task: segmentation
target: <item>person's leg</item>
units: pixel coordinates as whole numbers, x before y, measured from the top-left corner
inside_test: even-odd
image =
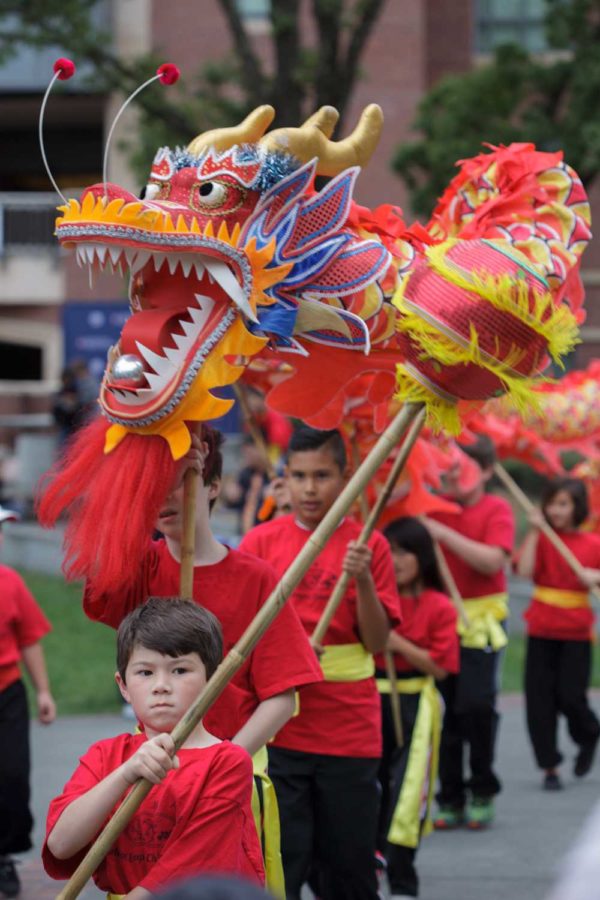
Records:
[[[439,768],[439,777],[440,787],[437,797],[440,807],[461,811],[464,807],[465,801],[465,788],[463,767],[464,747],[464,739],[461,721],[456,711],[456,701],[461,674],[449,676],[437,685],[443,698],[445,707],[440,747]],[[436,827],[441,827],[441,819],[436,819]]]
[[[493,769],[495,743],[499,718],[496,708],[500,654],[493,651],[463,648],[461,654],[461,676],[460,690],[456,700],[456,709],[461,719],[463,731],[469,747],[469,755],[471,774],[468,784],[473,796],[479,798],[491,798],[501,790],[501,785]]]
[[[328,756],[320,755],[316,776],[316,801],[315,814],[316,846],[319,874],[319,895],[322,900],[378,900],[378,891],[375,864],[375,855],[380,796],[380,788],[377,778],[379,759]]]
[[[560,710],[566,717],[570,735],[580,749],[575,762],[574,774],[579,777],[586,775],[592,764],[600,733],[600,724],[588,701],[587,692],[589,685],[591,670],[591,643],[587,641],[561,641],[561,648],[558,675],[558,702]]]
[[[29,721],[25,689],[22,681],[16,681],[0,694],[0,856],[27,851],[32,847],[30,835],[33,823],[29,807],[30,791],[29,784],[30,762],[29,739]]]
[[[393,725],[390,699],[389,695],[381,695],[382,729],[382,757],[380,761],[378,772],[378,779],[381,789],[380,809],[378,829],[377,848],[381,853],[385,853],[386,837],[390,814],[391,794],[392,764],[398,751]]]
[[[0,693],[0,894],[7,897],[18,896],[20,883],[11,854],[27,851],[31,848],[31,833],[33,822],[29,806],[30,793],[29,778],[30,773],[29,720],[25,689],[22,681],[16,681]]]
[[[404,743],[402,747],[397,749],[392,761],[392,770],[390,801],[387,820],[386,833],[389,831],[390,823],[399,800],[406,773],[411,747],[412,738],[419,707],[420,698],[419,694],[402,694],[401,699],[401,708]],[[416,848],[395,844],[387,841],[385,850],[388,878],[391,894],[395,895],[418,896],[418,878],[415,866]],[[413,823],[420,831],[422,822]],[[422,815],[422,809],[418,809],[417,815]],[[403,825],[410,826],[410,822],[403,822]]]
[[[314,783],[315,757],[316,756],[269,746],[269,775],[275,787],[279,809],[281,833],[281,849],[286,888],[286,900],[300,900],[301,889],[309,875],[314,856]]]
[[[546,771],[555,769],[563,759],[557,745],[558,703],[557,687],[560,655],[559,648],[560,642],[543,638],[529,637],[527,643],[525,674],[526,717],[528,732],[538,766]]]

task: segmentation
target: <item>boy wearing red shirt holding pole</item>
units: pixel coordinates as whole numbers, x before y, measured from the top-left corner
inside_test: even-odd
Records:
[[[220,448],[222,436],[215,430],[203,425],[202,442],[194,435],[192,449],[181,463],[177,479],[160,512],[156,527],[164,536],[158,541],[149,541],[142,569],[129,587],[100,595],[88,581],[84,598],[84,609],[88,616],[116,628],[127,614],[145,602],[148,596],[172,597],[179,593],[181,546],[183,530],[183,476],[186,468],[195,467],[200,473],[196,509],[193,599],[215,614],[222,627],[225,653],[235,645],[278,583],[275,573],[267,563],[247,553],[229,548],[216,540],[210,528],[210,511],[219,493],[222,464]],[[265,773],[267,759],[264,746],[292,715],[295,708],[295,691],[322,678],[317,660],[294,610],[289,602],[283,608],[248,658],[207,713],[205,725],[216,737],[238,744],[254,756],[260,812],[257,806],[257,828],[260,823],[265,852],[268,886],[279,891],[282,882],[276,804],[272,786]]]
[[[487,436],[481,435],[474,444],[463,446],[463,450],[478,466],[477,479],[467,487],[462,486],[458,464],[449,470],[446,477],[449,496],[463,507],[459,514],[437,513],[425,521],[432,535],[439,542],[466,608],[470,626],[459,625],[461,640],[460,672],[441,682],[440,689],[446,705],[440,751],[440,790],[438,796],[440,809],[434,827],[441,829],[456,827],[464,822],[475,831],[492,823],[494,812],[493,798],[502,788],[493,767],[494,751],[499,718],[496,708],[500,654],[507,641],[502,623],[508,615],[508,599],[505,567],[513,548],[514,534],[514,519],[511,507],[505,499],[485,492],[485,486],[492,476],[495,459],[494,446]],[[465,745],[469,748],[471,776],[465,780],[463,760]]]
[[[32,846],[30,837],[33,821],[29,807],[30,785],[29,718],[25,687],[21,679],[20,662],[22,662],[35,688],[39,720],[44,724],[52,723],[56,714],[55,703],[50,691],[43,650],[40,641],[52,628],[19,575],[8,566],[0,566],[0,766],[0,893],[7,897],[18,896],[20,883],[11,854],[28,851]],[[0,523],[18,518],[16,513],[0,507]]]
[[[312,634],[343,569],[354,577],[329,627],[320,660],[325,680],[301,691],[299,712],[277,734],[269,746],[269,770],[277,792],[281,817],[283,857],[287,900],[299,900],[303,882],[316,873],[318,896],[325,900],[375,900],[378,896],[375,869],[376,834],[380,790],[377,777],[381,747],[381,713],[371,654],[384,649],[390,629],[401,620],[390,549],[381,533],[375,532],[366,547],[356,544],[361,526],[346,517],[290,599],[308,635]],[[303,426],[291,436],[286,474],[291,498],[292,513],[255,528],[244,537],[241,548],[271,562],[279,574],[283,574],[341,492],[348,474],[343,440],[337,431],[324,432]]]
[[[94,879],[99,889],[134,900],[149,898],[162,886],[176,879],[204,872],[239,874],[260,885],[265,881],[262,858],[251,810],[252,762],[246,751],[227,741],[219,741],[199,722],[176,755],[170,733],[213,674],[222,657],[222,638],[217,618],[189,600],[153,598],[129,615],[120,626],[117,641],[117,682],[125,699],[132,704],[143,733],[125,734],[98,742],[88,750],[60,795],[49,807],[43,863],[50,877],[63,880],[71,875],[122,798],[124,791],[142,777],[155,785],[95,872]]]

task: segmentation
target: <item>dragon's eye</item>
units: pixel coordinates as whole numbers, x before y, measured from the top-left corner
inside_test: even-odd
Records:
[[[228,192],[227,186],[221,183],[214,181],[209,181],[201,184],[198,189],[201,205],[212,207],[218,206],[222,204]]]
[[[226,215],[238,209],[246,196],[246,192],[242,187],[227,180],[215,179],[195,183],[192,187],[190,198],[190,204],[192,208],[207,215]]]

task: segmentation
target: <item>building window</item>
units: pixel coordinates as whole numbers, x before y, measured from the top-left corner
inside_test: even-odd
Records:
[[[236,5],[242,18],[250,20],[263,20],[269,18],[271,9],[271,4],[270,0],[236,0]]]
[[[545,31],[545,15],[547,8],[544,0],[475,0],[475,48],[477,53],[490,54],[501,44],[514,43],[533,53],[542,53],[548,49]]]
[[[0,380],[7,381],[40,381],[43,377],[43,364],[42,347],[34,345],[18,344],[0,341]]]

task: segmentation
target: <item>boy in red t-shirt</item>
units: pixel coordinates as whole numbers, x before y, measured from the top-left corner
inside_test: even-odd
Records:
[[[40,639],[51,630],[49,623],[19,575],[7,566],[0,566],[0,721],[0,892],[8,897],[17,896],[20,888],[19,880],[11,854],[24,852],[32,848],[30,833],[33,823],[29,807],[30,787],[29,719],[25,689],[18,662],[22,661],[35,688],[39,720],[46,725],[54,720],[56,712],[54,700],[50,692],[44,656]],[[18,518],[16,513],[0,507],[0,523]]]
[[[559,790],[563,786],[557,770],[562,758],[557,746],[557,729],[559,712],[566,716],[569,732],[579,749],[574,765],[574,775],[581,778],[590,771],[600,735],[600,724],[587,698],[591,669],[594,613],[590,605],[588,589],[600,581],[600,536],[579,529],[590,513],[585,483],[575,478],[560,478],[549,484],[542,495],[542,512],[536,510],[531,517],[532,529],[525,539],[517,558],[517,571],[521,576],[532,578],[534,583],[532,600],[524,616],[527,622],[527,643],[525,689],[528,731],[538,765],[545,773],[543,785],[546,790]],[[585,583],[581,581],[549,540],[539,529],[544,516],[563,542],[584,568]]]
[[[511,507],[505,499],[485,492],[486,485],[492,476],[495,459],[494,446],[487,436],[481,434],[476,442],[461,448],[478,465],[477,478],[466,487],[462,484],[458,464],[449,470],[446,479],[449,496],[462,506],[460,513],[435,513],[426,523],[432,535],[440,544],[465,605],[470,625],[466,628],[459,624],[461,639],[460,672],[447,678],[439,687],[446,705],[440,751],[440,790],[438,796],[440,808],[434,824],[439,830],[455,827],[465,822],[474,831],[492,823],[494,812],[493,798],[502,788],[492,765],[499,718],[496,708],[499,672],[500,652],[507,642],[502,623],[508,615],[508,599],[505,569],[514,542],[514,519]],[[470,778],[464,778],[464,746],[469,748]]]
[[[216,738],[199,722],[176,755],[170,734],[218,666],[222,656],[222,637],[218,621],[211,613],[189,600],[153,598],[128,616],[120,626],[117,639],[117,682],[125,699],[132,704],[143,733],[125,734],[96,743],[88,750],[60,796],[51,802],[48,814],[46,839],[42,853],[45,869],[52,878],[65,879],[72,874],[129,787],[142,777],[155,785],[109,851],[93,877],[99,889],[137,900],[150,897],[162,886],[174,880],[202,872],[235,873],[261,885],[264,881],[262,858],[251,809],[252,763],[245,749]]]
[[[281,813],[282,851],[288,900],[298,900],[303,883],[311,876],[321,900],[377,900],[375,857],[379,791],[377,775],[381,750],[380,703],[374,677],[373,653],[384,649],[390,629],[400,622],[399,607],[390,549],[380,532],[375,532],[366,547],[356,544],[361,526],[346,517],[289,599],[310,637],[343,569],[354,577],[328,629],[320,661],[326,681],[302,689],[298,713],[276,735],[269,747],[269,772],[275,785]],[[255,528],[244,537],[241,548],[271,562],[280,576],[284,573],[338,497],[348,476],[344,445],[338,431],[322,432],[304,426],[295,431],[290,441],[286,474],[289,485],[292,513]]]

